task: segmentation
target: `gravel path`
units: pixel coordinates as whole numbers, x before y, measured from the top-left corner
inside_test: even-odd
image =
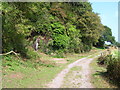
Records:
[[[92,60],[94,60],[94,58],[98,57],[98,55],[94,57],[90,58],[91,56],[90,54],[90,56],[80,59],[76,61],[71,64],[68,65],[67,68],[66,68],[59,73],[52,81],[52,82],[49,83],[47,87],[50,88],[61,88],[62,85],[63,87],[64,82],[63,82],[65,78],[64,78],[66,75],[70,70],[72,68],[76,66],[81,66],[82,68],[83,69],[79,71],[79,75],[82,76],[76,81],[75,79],[70,82],[79,83],[81,84],[75,88],[93,88],[93,87],[90,82],[90,69],[89,65]],[[75,72],[78,73],[78,71]],[[71,86],[70,88],[72,88]]]

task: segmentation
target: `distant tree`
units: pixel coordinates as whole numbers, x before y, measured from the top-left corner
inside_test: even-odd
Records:
[[[101,35],[99,39],[98,40],[98,41],[95,46],[98,47],[104,47],[104,45],[105,41],[109,42],[113,44],[115,44],[116,40],[115,42],[115,37],[113,36],[112,35],[111,29],[107,26],[104,26],[104,29],[102,33],[101,31]]]
[[[115,45],[119,47],[120,47],[120,42],[116,42]]]
[[[103,32],[102,36],[104,40],[104,41],[111,42],[113,45],[115,42],[115,38],[116,37],[112,36],[112,32],[110,28],[106,26],[104,26],[105,30]]]

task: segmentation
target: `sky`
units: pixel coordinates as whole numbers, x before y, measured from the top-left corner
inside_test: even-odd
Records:
[[[99,13],[99,15],[101,18],[101,20],[102,24],[108,26],[110,28],[111,28],[113,36],[114,36],[116,41],[118,41],[118,4],[117,0],[114,1],[114,0],[113,1],[115,2],[110,2],[106,0],[106,2],[100,2],[103,0],[100,0],[96,2],[94,1],[96,0],[90,0],[88,1],[92,3],[92,7],[94,12]]]

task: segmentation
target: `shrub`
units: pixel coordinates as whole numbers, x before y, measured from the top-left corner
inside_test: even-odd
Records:
[[[108,55],[106,56],[102,56],[98,58],[98,64],[105,66],[106,66],[107,71],[109,78],[110,79],[114,82],[116,82],[114,83],[120,85],[120,69],[119,71],[120,67],[120,57],[113,57],[112,55]]]
[[[98,59],[98,64],[106,66],[109,64],[109,61],[112,61],[112,55],[108,55],[106,56],[100,56]]]
[[[110,60],[108,66],[107,67],[107,71],[111,78],[112,79],[118,80],[117,81],[120,85],[120,58],[112,58],[111,62]]]
[[[57,54],[53,57],[56,58],[64,58],[64,50],[62,49],[58,50],[54,53]]]
[[[52,45],[53,49],[59,50],[57,49],[64,49],[68,47],[69,43],[69,37],[65,35],[57,34],[56,33],[53,37],[53,47]]]
[[[41,57],[39,55],[35,50],[34,52],[33,48],[29,47],[26,58],[29,59],[33,59],[34,60]]]

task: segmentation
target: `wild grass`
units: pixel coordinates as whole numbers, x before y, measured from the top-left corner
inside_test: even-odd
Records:
[[[3,87],[6,88],[27,88],[32,87],[37,88],[37,87],[41,88],[42,87],[46,87],[46,84],[50,82],[57,74],[69,64],[79,59],[87,56],[100,51],[101,50],[90,51],[92,52],[81,54],[66,54],[64,59],[68,62],[65,64],[57,64],[56,61],[53,61],[53,57],[40,52],[41,51],[34,51],[31,47],[28,52],[29,57],[27,58],[17,58],[16,56],[12,55],[3,56],[2,63],[3,71],[2,75],[3,81]]]
[[[5,76],[4,74],[3,81],[3,87],[6,88],[4,87],[9,88],[17,88],[15,87],[20,88],[41,88],[46,86],[43,86],[52,80],[50,79],[53,79],[56,75],[58,73],[61,71],[62,67],[54,67],[56,68],[52,67],[47,68],[49,67],[40,67],[40,68],[39,70],[32,68],[27,67],[27,68],[20,66],[15,72],[9,71],[8,73],[8,70]],[[5,73],[4,71],[3,73]],[[20,72],[20,76],[19,74]],[[12,76],[14,77],[11,77]]]
[[[90,55],[92,56],[90,57],[94,57],[91,55],[96,54],[104,49],[99,49],[94,47],[94,49],[89,52],[77,54],[73,53],[69,53],[65,54],[65,59],[69,62],[66,64],[69,64],[75,61],[76,60],[86,57]]]
[[[35,87],[37,88],[46,87],[42,84],[46,84],[51,81],[50,80],[54,78],[56,74],[60,72],[63,68],[64,67],[59,66],[59,67],[55,65],[49,61],[45,60],[45,62],[39,61],[40,62],[35,62],[27,60],[28,61],[23,61],[22,59],[18,59],[15,57],[10,55],[8,56],[3,57],[3,85],[4,88],[24,88]]]
[[[111,88],[120,87],[120,78],[119,80],[120,76],[120,71],[119,73],[120,69],[119,71],[120,65],[120,60],[118,56],[119,56],[119,54],[118,50],[114,50],[113,49],[112,54],[113,55],[101,56],[96,60],[94,60],[91,64],[93,76],[92,74],[91,79],[92,77],[91,81],[96,88]]]
[[[92,61],[90,65],[91,69],[91,75],[92,73],[91,78],[91,82],[95,88],[115,88],[115,86],[109,83],[109,82],[105,76],[106,74],[107,69],[104,67],[99,66],[97,63],[97,59],[96,59]]]
[[[43,87],[42,83],[43,84],[44,82],[44,84],[48,82],[61,70],[62,70],[63,67],[59,66],[59,67],[56,65],[54,61],[52,61],[52,57],[51,57],[47,55],[39,53],[41,52],[36,52],[31,50],[28,52],[29,58],[25,59],[27,58],[17,58],[16,56],[12,55],[3,56],[2,64],[3,70],[3,74],[2,72],[3,78],[3,87],[10,88],[20,88],[37,87]]]

